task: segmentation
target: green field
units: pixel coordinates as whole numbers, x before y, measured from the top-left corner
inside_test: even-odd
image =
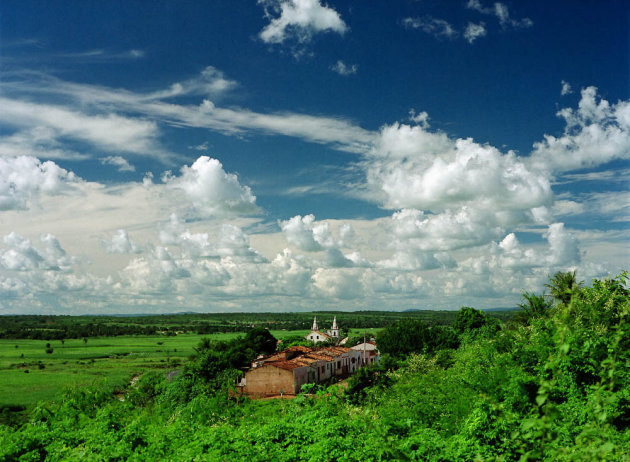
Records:
[[[67,387],[91,385],[106,382],[113,388],[126,385],[133,376],[139,375],[148,370],[165,369],[175,369],[195,352],[193,348],[203,336],[218,340],[226,340],[240,335],[235,333],[206,335],[186,334],[175,336],[153,336],[107,337],[89,338],[87,343],[77,339],[67,339],[63,344],[59,341],[31,340],[12,340],[0,339],[0,407],[8,405],[30,408],[39,401],[55,400]],[[48,342],[53,350],[52,354],[45,353]]]
[[[113,390],[127,385],[132,378],[149,370],[171,370],[179,368],[195,352],[193,348],[205,337],[215,340],[228,340],[244,334],[236,333],[218,333],[209,335],[183,334],[172,336],[129,336],[88,338],[86,342],[79,339],[66,339],[63,344],[60,340],[0,339],[0,406],[22,406],[28,409],[40,401],[50,401],[59,397],[67,387],[96,385],[106,382]],[[307,334],[309,330],[271,330],[272,334],[278,339]],[[368,336],[374,335],[380,328],[366,329],[351,329],[349,334],[359,336],[366,332]],[[52,353],[46,353],[47,343],[53,349]]]

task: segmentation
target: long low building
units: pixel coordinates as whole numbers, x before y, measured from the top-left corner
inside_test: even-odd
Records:
[[[259,396],[270,396],[288,394],[298,394],[304,384],[324,382],[334,376],[345,377],[355,372],[361,365],[361,352],[350,348],[334,346],[319,348],[311,348],[300,346],[295,346],[278,353],[256,359],[241,381],[239,385],[243,394]]]

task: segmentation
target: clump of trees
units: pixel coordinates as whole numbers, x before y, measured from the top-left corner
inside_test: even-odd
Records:
[[[212,341],[207,338],[202,339],[195,349],[197,354],[187,363],[182,372],[177,378],[176,383],[177,390],[174,399],[178,402],[190,400],[193,396],[221,391],[226,392],[233,387],[238,376],[242,375],[242,371],[250,367],[252,361],[259,355],[270,354],[276,350],[277,340],[266,328],[253,328],[244,336],[226,341]]]
[[[498,328],[499,323],[496,319],[488,316],[481,311],[470,307],[462,307],[458,312],[453,327],[456,332],[461,333],[473,331],[485,327],[491,327]]]
[[[451,327],[430,326],[421,320],[404,320],[391,324],[378,333],[376,340],[380,352],[391,356],[395,358],[403,358],[412,353],[432,353],[440,349],[449,348],[457,348],[459,341],[458,337]]]
[[[313,346],[313,342],[307,339],[303,336],[291,336],[283,339],[278,345],[278,350],[281,351],[294,346],[306,346],[308,347]]]

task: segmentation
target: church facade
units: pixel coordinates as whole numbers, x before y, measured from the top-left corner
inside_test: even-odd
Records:
[[[334,318],[333,323],[330,330],[324,331],[320,330],[315,316],[311,331],[310,333],[305,336],[306,339],[315,343],[323,342],[328,340],[333,339],[338,342],[340,339],[340,330],[337,323],[336,316]]]

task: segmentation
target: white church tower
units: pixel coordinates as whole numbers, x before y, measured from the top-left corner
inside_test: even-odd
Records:
[[[335,343],[340,345],[345,343],[347,340],[347,338],[343,339],[340,338],[340,330],[335,316],[333,320],[332,326],[330,330],[326,331],[320,331],[318,325],[316,317],[314,317],[311,332],[305,336],[306,339],[311,341],[315,343],[323,342],[334,338]]]
[[[340,334],[336,318],[336,316],[335,315],[331,329],[329,332],[329,335],[334,338],[339,338],[340,336]]]
[[[327,340],[331,338],[330,332],[324,332],[320,331],[317,322],[316,317],[314,317],[312,328],[310,333],[305,336],[306,339],[316,343],[322,342]]]

